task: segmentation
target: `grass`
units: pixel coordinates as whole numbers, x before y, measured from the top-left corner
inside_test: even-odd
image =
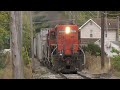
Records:
[[[6,58],[6,64],[7,64],[5,68],[1,69],[0,70],[0,79],[13,79],[13,74],[12,65],[12,61],[10,59],[10,54],[8,54],[8,56]],[[24,78],[27,79],[31,79],[32,77],[32,75],[31,64],[30,64],[26,66],[24,64]]]
[[[29,66],[24,66],[24,75],[25,79],[32,79],[32,73],[31,64],[27,65]]]
[[[118,71],[113,71],[113,75],[119,77],[120,77],[120,72]]]
[[[112,72],[114,76],[120,77],[120,61],[113,60],[111,57],[111,62],[112,66],[111,64],[112,68]]]
[[[101,57],[99,56],[95,56],[91,55],[88,53],[86,53],[86,66],[85,64],[86,69],[92,73],[93,74],[108,73],[110,71],[109,60],[106,56],[105,58],[105,67],[102,71],[101,68]],[[13,71],[12,70],[12,61],[10,61],[10,56],[7,56],[6,59],[6,64],[7,64],[5,68],[1,69],[0,70],[0,79],[12,79],[13,78],[12,75]],[[27,79],[32,79],[32,76],[31,63],[30,64],[26,66],[24,64],[24,78]],[[116,61],[111,59],[111,62],[112,74],[116,76],[120,77],[120,70],[117,70],[114,65],[114,61],[115,63]],[[42,74],[47,73],[45,71],[41,69],[41,72]]]
[[[4,62],[5,66],[5,67],[0,69],[0,79],[12,79],[12,62],[10,60],[10,53],[6,53],[5,64]]]
[[[0,69],[0,79],[13,79],[12,75],[12,71],[13,72],[11,67],[9,67],[11,68],[7,67],[3,69]],[[24,67],[24,78],[27,79],[31,79],[32,77],[32,72],[30,68],[26,67]]]
[[[109,72],[110,68],[109,64],[109,60],[106,56],[105,59],[105,65],[104,69],[101,70],[101,57],[99,56],[95,56],[91,55],[88,53],[86,53],[86,66],[85,64],[86,69],[92,73],[93,74],[107,73]]]

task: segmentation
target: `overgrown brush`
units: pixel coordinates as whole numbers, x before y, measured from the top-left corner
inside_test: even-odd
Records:
[[[120,72],[120,51],[119,51],[114,48],[113,47],[111,52],[114,53],[118,54],[116,56],[115,54],[112,58],[112,68],[115,70]]]
[[[4,53],[0,53],[0,69],[6,68],[5,67],[7,64],[8,60],[7,59],[9,52],[5,53],[4,55]]]
[[[30,64],[30,59],[27,48],[23,47],[22,52],[23,59],[24,65],[28,66],[26,65]]]
[[[90,43],[86,46],[81,47],[83,48],[84,52],[88,52],[92,55],[99,56],[101,55],[101,50],[99,46],[93,43]]]
[[[86,46],[84,46],[82,47],[85,53],[86,58],[86,62],[85,66],[87,70],[88,70],[92,73],[99,73],[108,72],[110,67],[109,64],[109,59],[105,54],[105,66],[103,70],[101,70],[101,50],[99,46],[93,43],[90,43]]]

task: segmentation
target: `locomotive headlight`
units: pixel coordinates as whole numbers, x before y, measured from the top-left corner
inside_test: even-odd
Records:
[[[70,33],[70,27],[66,27],[65,31],[67,35],[68,34]]]
[[[62,56],[62,54],[59,55]]]

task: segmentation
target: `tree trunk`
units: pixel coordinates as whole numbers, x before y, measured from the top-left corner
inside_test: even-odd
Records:
[[[19,30],[21,30],[17,28],[19,28],[19,25],[17,25],[19,20],[19,11],[11,11],[11,22],[10,27],[11,25],[10,29],[11,27],[11,49],[12,55],[13,69],[13,78],[16,79],[23,79],[24,78],[23,71],[22,62],[21,55],[21,51],[20,46],[22,45],[18,45],[18,41],[21,42],[21,39],[20,41],[18,34],[19,36]],[[21,44],[20,42],[19,44]]]

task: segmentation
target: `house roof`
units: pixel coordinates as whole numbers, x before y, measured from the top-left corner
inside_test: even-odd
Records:
[[[95,24],[96,24],[96,27],[97,25],[99,29],[100,28],[101,30],[101,28],[96,22],[91,19],[90,19],[82,25],[79,29],[83,28],[85,25],[91,21]]]
[[[118,25],[117,19],[107,19],[107,22],[108,30],[117,30],[118,28],[117,24]],[[91,21],[94,23],[101,29],[101,18],[93,18],[95,19],[90,19],[82,25],[79,29],[83,28],[85,25]],[[106,29],[106,24],[105,27]]]
[[[118,27],[118,25],[117,27],[118,23],[117,19],[107,19],[107,23],[108,29],[117,29]],[[99,19],[95,18],[93,19],[100,27],[101,25],[101,18],[97,18]],[[105,27],[106,29],[106,24]],[[106,22],[106,21],[105,20],[105,22]]]
[[[120,42],[116,41],[110,41],[113,43],[119,46],[120,46]]]

